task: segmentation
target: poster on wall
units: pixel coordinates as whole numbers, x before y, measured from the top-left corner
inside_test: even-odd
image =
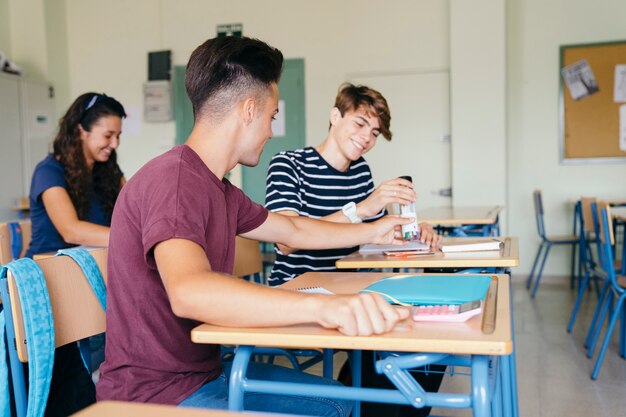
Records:
[[[621,64],[619,65],[615,65],[614,88],[614,102],[626,102],[626,64]]]
[[[598,92],[599,88],[598,84],[591,67],[586,59],[583,59],[561,69],[561,71],[566,85],[571,95],[573,100],[579,100]]]
[[[622,104],[619,108],[619,147],[620,151],[626,152],[626,104]]]

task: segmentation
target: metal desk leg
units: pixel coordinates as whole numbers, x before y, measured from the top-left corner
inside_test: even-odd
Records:
[[[231,372],[229,383],[229,391],[228,408],[232,411],[242,411],[244,407],[244,386],[243,388],[244,379],[250,359],[254,349],[254,346],[238,346],[236,352],[233,362]]]
[[[323,349],[323,377],[331,379],[333,378],[333,374],[334,350],[332,349]]]
[[[492,417],[502,417],[503,413],[503,404],[502,397],[503,393],[502,386],[502,381],[500,368],[502,365],[502,357],[492,357],[490,361],[490,376],[494,381],[494,387],[491,387],[490,391],[492,392],[492,408],[491,406]]]
[[[472,391],[472,397],[473,413],[474,417],[488,417],[490,414],[491,405],[490,407],[489,382],[488,378],[489,372],[488,357],[481,355],[472,355],[472,373],[471,377]]]
[[[353,350],[352,353],[352,361],[351,365],[352,375],[352,387],[361,387],[362,381],[362,350]],[[361,401],[356,400],[354,405],[352,413],[352,417],[360,417],[361,405]]]

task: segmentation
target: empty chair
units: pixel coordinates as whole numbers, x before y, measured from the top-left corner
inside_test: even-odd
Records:
[[[594,245],[600,254],[600,243],[597,217],[593,213],[597,200],[594,198],[581,198],[579,203],[580,207],[579,211],[581,229],[579,239],[580,272],[583,279],[579,283],[578,296],[571,314],[567,329],[568,333],[572,331],[582,300],[587,292],[589,281],[592,278],[599,296],[600,293],[598,280],[604,279],[605,275],[603,271],[594,258],[592,249]]]
[[[607,277],[607,287],[601,296],[600,305],[599,318],[597,322],[590,330],[594,332],[594,336],[591,345],[589,349],[588,356],[592,356],[604,322],[609,310],[611,310],[609,322],[603,342],[591,376],[593,380],[597,379],[607,349],[617,320],[621,316],[623,321],[626,307],[624,302],[626,299],[626,277],[616,274],[614,251],[613,250],[614,241],[611,213],[608,203],[598,203],[598,215],[600,222],[601,258],[603,268]],[[619,349],[620,356],[626,357],[626,347],[625,340],[626,336],[623,322],[620,328]]]
[[[0,281],[0,286],[5,306],[7,338],[18,342],[8,344],[10,368],[17,416],[43,416],[49,392],[55,348],[84,340],[105,330],[105,314],[102,304],[78,264],[67,256],[58,256],[35,261],[28,259],[21,259],[9,265],[8,273]],[[106,265],[107,249],[99,249],[91,252],[106,283]],[[85,365],[89,368],[89,350],[81,349]],[[24,374],[23,363],[28,363],[29,374],[27,383]]]
[[[573,250],[572,261],[572,277],[574,273],[574,256],[577,245],[579,245],[579,237],[575,235],[553,236],[547,236],[544,223],[544,213],[542,199],[542,194],[540,190],[535,190],[533,194],[534,198],[534,204],[536,221],[538,233],[541,240],[533,265],[532,269],[527,281],[526,287],[529,289],[533,281],[535,271],[538,264],[540,265],[537,274],[530,296],[534,297],[538,288],[546,261],[549,253],[553,245],[571,245]]]

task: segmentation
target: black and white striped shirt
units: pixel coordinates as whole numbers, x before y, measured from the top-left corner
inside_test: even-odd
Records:
[[[328,164],[312,146],[297,150],[281,152],[275,155],[270,163],[266,180],[266,208],[273,212],[278,212],[288,210],[297,212],[301,216],[320,218],[341,210],[343,206],[351,201],[357,203],[363,200],[374,191],[374,184],[369,166],[363,158],[351,163],[346,172],[338,171]],[[282,254],[276,246],[276,261],[268,281],[270,285],[279,285],[306,272],[315,271],[332,271],[336,269],[335,261],[355,251],[356,247],[326,250],[301,250],[288,255]],[[377,219],[385,213],[382,212],[367,220]]]

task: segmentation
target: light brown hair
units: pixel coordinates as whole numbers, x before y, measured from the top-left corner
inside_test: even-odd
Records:
[[[350,83],[345,83],[340,86],[334,105],[340,112],[343,117],[347,111],[355,111],[362,107],[369,116],[376,116],[379,120],[381,134],[389,141],[393,138],[390,129],[390,119],[391,121],[390,111],[386,100],[381,93],[366,86],[360,85],[356,86]]]

